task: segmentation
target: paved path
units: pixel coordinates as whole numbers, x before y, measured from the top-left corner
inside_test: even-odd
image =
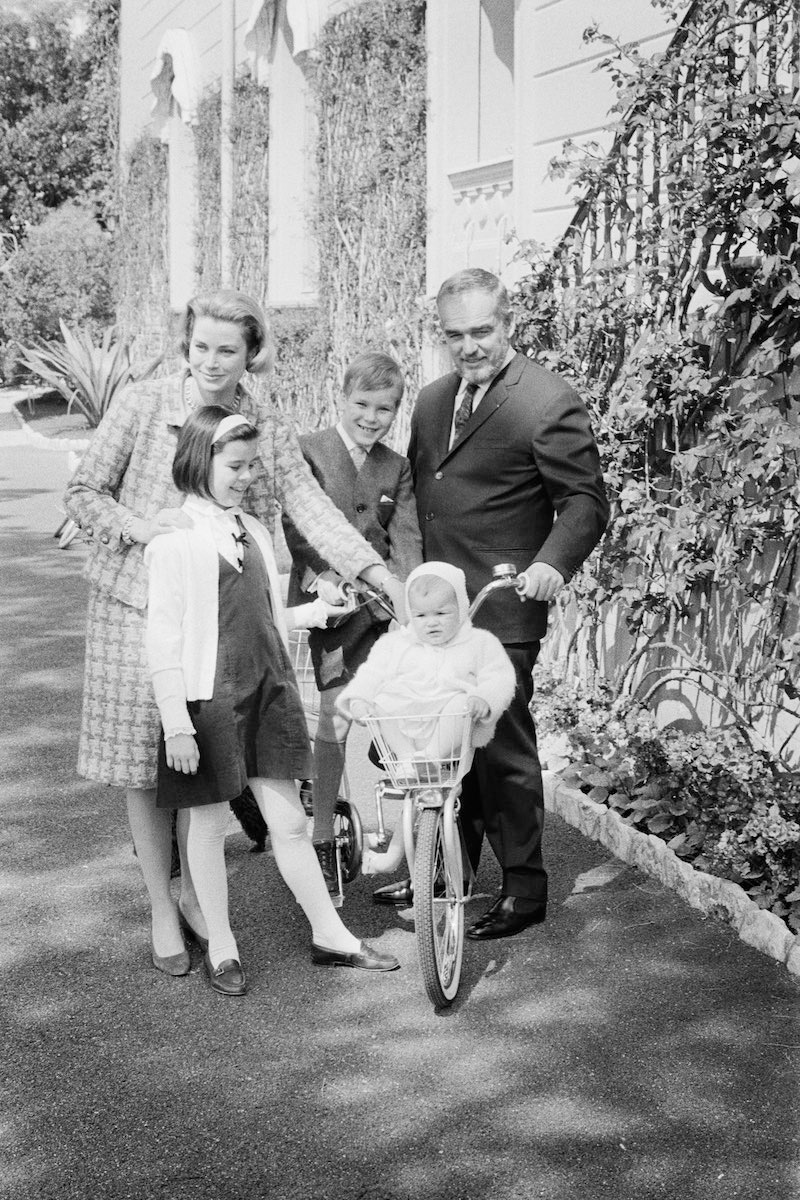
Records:
[[[467,1200],[798,1200],[800,1192],[798,981],[780,967],[556,819],[549,821],[547,848],[554,888],[549,923],[508,941],[467,947],[463,990],[453,1010],[437,1016],[425,998],[416,961],[411,914],[386,913],[370,904],[371,880],[354,882],[343,913],[353,929],[400,957],[404,969],[384,978],[312,967],[304,921],[282,885],[270,855],[251,855],[241,834],[229,839],[232,912],[252,986],[247,998],[227,1001],[209,992],[196,955],[191,976],[171,982],[148,966],[147,913],[117,791],[81,781],[74,774],[85,598],[81,545],[56,550],[57,500],[67,475],[65,453],[28,445],[13,432],[0,434],[0,621],[3,686],[0,696],[1,1007],[0,1196],[3,1200]],[[371,818],[361,762],[352,762],[364,818]],[[486,896],[497,886],[496,868],[487,860],[478,883]]]

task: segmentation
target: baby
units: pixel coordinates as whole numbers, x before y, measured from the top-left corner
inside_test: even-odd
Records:
[[[399,759],[445,759],[459,755],[465,712],[473,716],[472,746],[484,746],[491,740],[498,720],[513,699],[516,673],[500,641],[487,630],[474,627],[469,619],[465,576],[461,569],[442,562],[428,562],[413,570],[406,581],[406,601],[409,625],[390,632],[376,642],[365,661],[339,697],[338,703],[345,715],[362,724],[367,716],[381,717],[381,734]],[[364,873],[393,869],[391,850],[387,855],[365,855]]]

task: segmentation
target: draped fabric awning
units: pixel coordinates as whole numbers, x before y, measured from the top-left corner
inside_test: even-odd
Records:
[[[177,104],[181,118],[187,124],[195,124],[201,91],[196,57],[189,33],[182,29],[170,29],[162,36],[150,78],[151,89],[154,94],[152,113],[157,123],[162,123],[171,115],[173,101]]]
[[[272,45],[277,32],[279,9],[279,0],[254,0],[245,28],[245,47],[249,54],[254,75],[258,83],[265,84],[269,82],[269,62]],[[296,58],[302,55],[313,54],[316,50],[322,28],[334,6],[330,0],[286,0],[286,17],[292,37],[292,54]],[[341,0],[337,2],[341,8]]]

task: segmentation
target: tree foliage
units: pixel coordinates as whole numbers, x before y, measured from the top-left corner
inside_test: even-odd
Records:
[[[18,239],[47,212],[72,198],[91,201],[101,218],[108,219],[113,210],[116,149],[118,0],[89,0],[81,7],[56,3],[41,6],[28,15],[0,10],[0,229]]]

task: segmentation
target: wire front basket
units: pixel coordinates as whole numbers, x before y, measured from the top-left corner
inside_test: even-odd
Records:
[[[404,790],[419,787],[451,787],[462,779],[470,769],[473,755],[472,736],[472,718],[470,713],[420,715],[416,713],[365,718],[365,725],[372,739],[380,768],[385,771],[393,787]]]

